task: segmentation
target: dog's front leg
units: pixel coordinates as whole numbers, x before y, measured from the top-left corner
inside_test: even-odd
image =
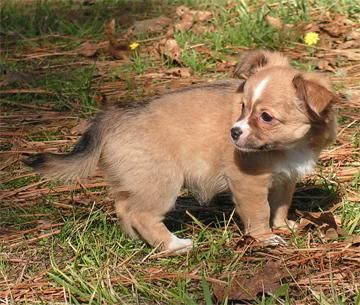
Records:
[[[280,237],[272,233],[270,226],[270,208],[268,200],[269,188],[271,184],[271,174],[253,175],[238,174],[236,177],[232,176],[229,180],[229,185],[232,192],[237,212],[241,218],[245,228],[245,232],[258,240],[270,245],[285,244],[285,241]]]
[[[275,180],[270,190],[269,196],[269,200],[271,212],[271,216],[270,223],[273,228],[288,228],[293,229],[296,225],[294,221],[288,220],[288,211],[290,207],[296,183],[296,178],[291,178],[287,179],[283,179]]]

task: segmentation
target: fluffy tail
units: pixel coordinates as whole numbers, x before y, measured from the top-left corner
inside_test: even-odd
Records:
[[[43,174],[48,177],[53,178],[57,178],[67,180],[73,180],[82,177],[86,177],[92,174],[96,168],[102,149],[104,142],[104,136],[102,130],[101,121],[98,116],[96,121],[89,127],[81,137],[71,152],[67,154],[63,154],[43,153],[34,155],[23,161],[26,165],[31,167],[36,171]]]

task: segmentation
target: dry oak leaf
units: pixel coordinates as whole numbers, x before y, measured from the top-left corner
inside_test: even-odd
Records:
[[[300,224],[298,225],[297,230],[298,233],[301,233],[311,228],[309,227],[314,227],[319,231],[320,237],[326,240],[335,239],[340,236],[344,236],[345,234],[343,230],[337,224],[333,214],[329,211],[321,212],[312,212],[302,211],[296,210],[296,213],[301,216]]]
[[[126,41],[118,41],[117,36],[115,30],[115,19],[112,19],[111,21],[105,24],[104,30],[106,35],[107,35],[109,42],[108,51],[111,56],[116,59],[124,59],[128,58],[129,51],[129,43]]]
[[[254,274],[249,276],[244,274],[238,275],[231,279],[230,283],[227,287],[222,284],[217,283],[213,283],[213,287],[214,295],[219,302],[226,299],[235,301],[246,300],[252,300],[256,299],[258,294],[269,293],[273,293],[281,286],[279,281],[287,275],[283,266],[279,262],[269,259],[263,267]]]
[[[165,71],[166,74],[169,75],[175,76],[183,78],[189,78],[191,76],[191,72],[190,68],[184,67],[180,67],[182,68],[171,68]]]
[[[108,38],[109,42],[115,45],[117,44],[116,29],[115,30],[116,25],[114,17],[112,20],[107,23],[106,23],[104,27],[104,31]]]
[[[180,63],[181,54],[181,50],[176,40],[171,38],[172,39],[164,39],[160,41],[159,46],[159,50],[160,54],[161,54],[167,58],[170,59],[171,62],[175,62]]]

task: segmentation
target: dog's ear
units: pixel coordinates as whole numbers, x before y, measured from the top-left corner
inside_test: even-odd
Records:
[[[246,82],[247,81],[242,79],[240,82],[240,83],[236,91],[238,93],[243,93],[244,91],[244,89]]]
[[[265,50],[256,50],[254,51],[249,51],[245,52],[240,56],[240,60],[234,70],[233,77],[242,79],[246,79],[245,80],[258,71],[264,68],[275,66],[289,66],[288,59],[282,54],[278,52],[274,52]]]
[[[331,107],[338,99],[333,93],[321,84],[313,80],[309,80],[305,79],[301,74],[297,74],[294,78],[292,82],[295,88],[298,99],[302,102],[309,116],[312,121],[319,121],[324,120],[328,111]]]
[[[268,60],[267,59],[265,52],[261,50],[257,50],[255,51],[250,51],[246,52],[240,56],[240,60],[239,62],[236,66],[234,71],[233,76],[236,77],[243,79],[246,79],[257,72],[258,69],[266,65]]]

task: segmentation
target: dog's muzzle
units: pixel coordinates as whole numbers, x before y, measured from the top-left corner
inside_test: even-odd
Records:
[[[237,141],[243,132],[242,131],[239,127],[233,127],[232,129],[231,127],[230,133],[231,131],[231,136],[234,141]]]

